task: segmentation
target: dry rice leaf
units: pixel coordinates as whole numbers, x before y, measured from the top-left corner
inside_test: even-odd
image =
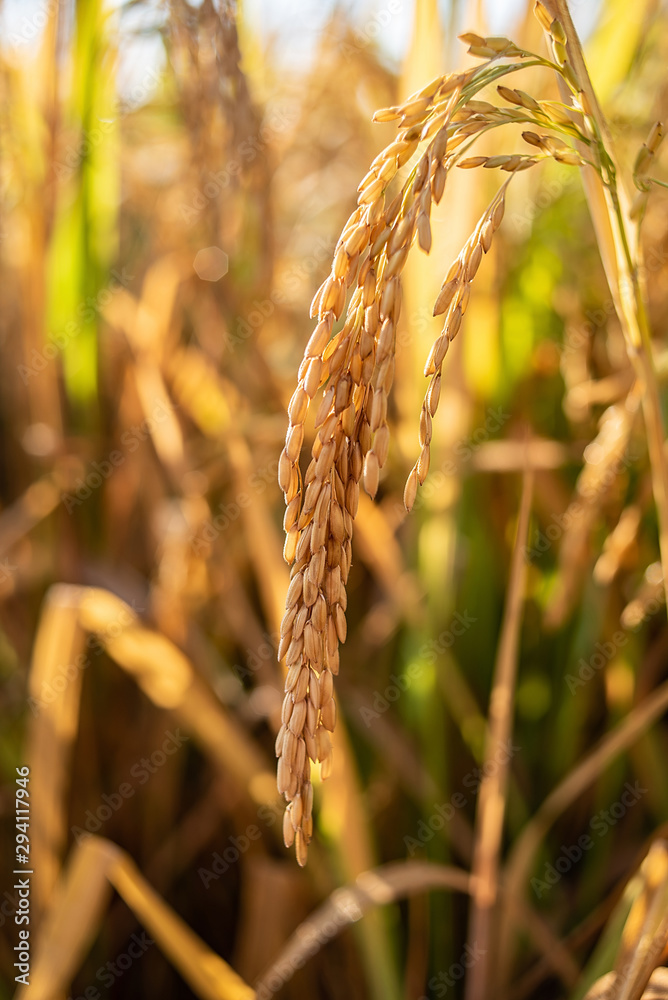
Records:
[[[183,436],[161,372],[153,362],[144,358],[139,358],[132,367],[138,394],[149,430],[157,453],[165,467],[177,473],[184,458]]]
[[[212,951],[164,901],[145,880],[129,856],[119,850],[117,862],[109,870],[109,879],[119,893],[196,994],[204,1000],[251,1000],[256,994],[222,958]]]
[[[190,688],[176,713],[192,733],[194,738],[223,772],[234,775],[242,789],[258,804],[274,804],[278,798],[274,769],[269,767],[266,758],[258,751],[257,746],[233,717],[227,714],[216,697],[206,685],[198,679]]]
[[[535,471],[544,470],[560,469],[572,462],[574,458],[573,450],[559,442],[539,437],[525,443],[517,440],[497,440],[483,442],[471,457],[471,467],[477,471],[496,472],[514,472],[529,468]]]
[[[38,523],[52,513],[60,501],[60,491],[50,474],[32,483],[21,497],[0,513],[0,557],[4,554]]]
[[[204,434],[210,437],[219,439],[227,432],[231,422],[230,406],[226,389],[215,368],[202,352],[193,347],[177,348],[166,362],[166,374],[176,399]]]
[[[609,1000],[640,1000],[652,973],[659,963],[668,939],[668,843],[664,840],[654,840],[640,868],[642,887],[632,906],[625,924],[614,970],[617,979]]]
[[[319,828],[325,832],[337,857],[338,867],[344,879],[362,878],[376,861],[369,815],[354,756],[343,721],[338,720],[333,740],[336,754],[335,764],[329,777],[327,795],[322,797],[319,818]],[[383,976],[387,976],[394,963],[386,927],[380,914],[373,913],[361,928],[360,942],[366,961],[367,969],[383,970]]]
[[[263,972],[267,962],[267,956],[278,955],[295,927],[304,916],[303,901],[303,876],[298,866],[285,864],[284,860],[253,853],[244,863],[244,875],[241,886],[240,913],[236,929],[235,965],[245,980],[254,983]],[[314,995],[317,991],[317,978],[309,980],[308,971],[304,980],[303,995]]]
[[[258,805],[276,802],[274,777],[261,753],[243,730],[225,710],[203,680],[196,675],[190,662],[172,642],[140,625],[132,608],[105,590],[61,585],[49,590],[37,635],[30,677],[30,695],[41,706],[30,725],[28,759],[32,772],[34,806],[32,841],[35,875],[33,896],[36,918],[49,896],[58,877],[65,844],[66,822],[63,803],[66,799],[68,766],[78,723],[82,671],[77,669],[57,697],[47,704],[39,701],[44,682],[57,690],[52,680],[63,671],[62,663],[73,664],[83,644],[81,629],[94,633],[110,655],[131,674],[150,699],[160,707],[171,708],[223,773],[230,773]]]
[[[335,890],[323,904],[295,930],[278,959],[274,962],[257,983],[257,993],[266,1000],[292,977],[294,971],[349,925],[360,920],[371,907],[387,905],[399,899],[434,890],[448,890],[470,894],[475,881],[469,873],[456,867],[421,861],[405,861],[392,863],[360,874],[353,883]],[[571,975],[565,978],[567,983],[573,983],[573,973],[578,971],[570,955],[550,930],[548,924],[522,904],[520,916],[522,926],[553,961],[563,961]],[[555,954],[549,956],[550,948]]]
[[[519,516],[512,557],[508,589],[501,631],[497,648],[493,684],[490,696],[485,754],[486,760],[492,762],[491,772],[485,771],[481,784],[477,804],[472,874],[475,879],[469,919],[469,941],[475,941],[482,951],[483,959],[472,967],[467,986],[468,996],[486,996],[490,991],[494,957],[490,954],[496,941],[495,925],[498,921],[499,876],[502,839],[508,781],[508,761],[493,767],[499,747],[511,742],[515,688],[518,665],[520,633],[525,596],[527,569],[525,555],[533,494],[534,474],[529,471],[524,473]]]
[[[173,710],[203,748],[225,772],[232,773],[256,802],[266,803],[276,799],[273,773],[269,771],[266,761],[243,730],[225,710],[203,680],[198,677],[186,656],[167,638],[136,623],[136,617],[127,604],[105,591],[87,587],[81,599],[81,622],[84,628],[98,634],[109,655],[134,677],[141,688],[156,705]],[[111,635],[111,622],[123,621],[122,608],[126,613],[126,625],[119,634]]]
[[[538,952],[542,954],[546,964],[560,980],[566,988],[571,989],[577,984],[581,977],[581,970],[567,942],[563,941],[553,927],[549,916],[538,912],[531,906],[520,901],[518,909],[518,919],[522,931],[532,942]]]
[[[646,989],[641,996],[642,1000],[668,1000],[668,969],[660,967],[653,972]],[[597,981],[587,994],[585,1000],[612,1000],[612,989],[615,979],[615,973],[608,973]]]
[[[57,891],[35,951],[29,988],[20,988],[17,996],[32,1000],[51,1000],[66,991],[99,928],[112,884],[195,993],[204,1000],[253,1000],[254,992],[221,957],[211,951],[151,887],[142,876],[129,856],[114,844],[101,838],[90,837],[76,847],[64,878]]]
[[[65,848],[67,827],[65,807],[69,762],[69,752],[77,730],[82,671],[77,669],[65,687],[55,681],[63,675],[63,664],[72,665],[83,648],[83,634],[78,623],[78,589],[60,585],[51,588],[46,596],[37,631],[29,675],[28,690],[32,713],[28,728],[27,755],[32,781],[31,857],[33,864],[33,902],[37,918],[50,897],[59,875]],[[52,694],[48,701],[41,696],[45,689]]]
[[[625,467],[627,449],[637,414],[641,383],[635,382],[624,402],[610,406],[601,417],[599,433],[585,450],[585,462],[578,478],[574,498],[569,509],[571,516],[564,530],[559,551],[559,572],[557,583],[545,611],[544,623],[547,628],[558,628],[573,609],[587,573],[590,558],[588,543],[601,509],[615,485],[617,479]]]
[[[513,901],[521,895],[529,884],[529,877],[536,853],[546,833],[557,819],[621,752],[629,748],[668,708],[668,682],[666,682],[635,706],[569,773],[549,795],[515,840],[507,863],[504,881],[506,905],[501,927],[501,941],[499,949],[500,971],[506,982],[513,955],[513,928],[517,918]]]
[[[131,331],[135,328],[138,303],[136,297],[122,287],[118,287],[108,304],[101,307],[101,313],[108,324],[118,330],[126,331]]]
[[[242,515],[246,529],[245,536],[266,616],[272,631],[278,634],[285,609],[285,594],[287,590],[289,575],[282,554],[283,545],[278,532],[265,493],[251,489],[249,503],[243,506]],[[228,439],[228,454],[235,471],[236,483],[239,493],[248,490],[247,483],[251,481],[255,470],[251,453],[243,436],[229,434]]]
[[[135,350],[149,352],[155,363],[161,363],[165,349],[169,344],[169,326],[180,284],[192,273],[192,264],[183,256],[176,253],[168,253],[157,259],[147,271],[142,286],[142,295],[137,307],[135,320],[127,334]]]
[[[111,894],[108,873],[121,851],[111,842],[91,836],[75,847],[63,875],[51,898],[49,910],[38,935],[31,966],[29,987],[20,987],[15,997],[33,1000],[53,1000],[60,994],[64,995],[96,936]],[[30,823],[33,831],[38,824]],[[33,811],[37,802],[33,796]]]
[[[161,368],[164,345],[169,343],[168,331],[178,287],[187,273],[184,260],[176,254],[168,254],[159,259],[151,266],[144,280],[141,300],[137,301],[130,293],[120,288],[104,312],[108,321],[125,332],[135,357],[132,368],[139,397],[157,453],[166,468],[178,470],[184,454],[182,433],[170,403]],[[161,407],[159,419],[153,419],[157,405]]]
[[[647,567],[639,584],[636,588],[631,599],[624,608],[620,617],[620,624],[625,629],[636,629],[641,623],[652,615],[664,602],[665,595],[663,573],[660,562],[654,562]]]
[[[229,393],[213,368],[200,352],[192,348],[182,352],[169,364],[174,394],[203,432],[217,441],[224,433],[229,460],[234,468],[237,492],[249,496],[249,504],[242,504],[242,515],[247,527],[246,537],[256,572],[256,578],[272,631],[278,632],[284,610],[284,599],[288,579],[282,555],[282,545],[264,495],[248,486],[256,471],[251,453],[244,437],[231,426]]]
[[[187,658],[166,637],[150,631],[140,624],[134,611],[120,599],[103,590],[87,588],[81,592],[80,619],[83,628],[99,636],[109,655],[134,676],[138,684],[150,699],[159,707],[171,709],[180,705],[193,678],[193,670]],[[113,628],[113,622],[122,623],[120,628]]]
[[[279,957],[264,974],[257,985],[257,993],[267,999],[290,979],[296,969],[347,926],[359,920],[370,907],[388,904],[398,899],[437,888],[466,893],[470,892],[470,875],[462,869],[433,863],[407,861],[388,865],[361,873],[352,884],[338,889],[305,921],[296,929]]]
[[[170,342],[167,335],[179,285],[187,276],[191,269],[188,262],[179,254],[169,253],[157,259],[146,272],[142,287],[142,298],[138,299],[122,287],[117,288],[112,299],[100,309],[108,323],[124,331],[135,355],[150,357],[155,365],[160,364],[165,347]]]
[[[594,567],[593,576],[595,581],[601,586],[608,586],[613,580],[627,560],[629,553],[635,549],[642,518],[642,508],[637,504],[632,504],[624,508],[615,527],[605,540],[603,546],[603,550]]]

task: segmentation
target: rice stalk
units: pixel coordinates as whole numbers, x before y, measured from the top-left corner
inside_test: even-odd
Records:
[[[54,512],[60,501],[60,490],[68,483],[61,480],[65,477],[50,473],[33,482],[15,502],[0,513],[0,557],[5,555],[26,535],[38,524]]]
[[[280,953],[256,984],[257,996],[265,1000],[287,983],[297,969],[344,929],[357,921],[374,906],[385,906],[397,900],[430,891],[441,890],[471,895],[476,890],[476,877],[461,868],[431,862],[406,861],[387,864],[359,874],[355,882],[337,889],[305,920],[298,926]],[[567,985],[572,986],[578,978],[579,970],[568,950],[558,941],[546,922],[532,912],[528,906],[522,906],[521,918],[523,928],[533,937],[561,975]]]
[[[474,880],[469,921],[469,940],[476,942],[483,956],[472,968],[466,982],[466,996],[473,998],[487,996],[498,944],[495,922],[498,916],[499,868],[508,779],[508,760],[502,765],[492,766],[490,772],[485,771],[478,796],[472,873]],[[485,758],[493,763],[500,747],[511,738],[521,622],[527,571],[524,554],[528,532],[533,489],[533,472],[527,472],[524,477],[519,517],[510,573],[507,599],[497,653],[488,717]]]
[[[42,686],[53,681],[62,671],[62,664],[74,664],[81,653],[84,636],[78,620],[78,607],[70,588],[59,586],[51,589],[47,597],[35,640],[30,672],[28,693],[34,707],[28,730],[28,756],[33,771],[34,811],[31,848],[35,873],[33,881],[34,891],[35,921],[39,922],[60,875],[67,837],[66,799],[64,795],[69,767],[69,751],[77,732],[82,673],[77,670],[71,680],[47,703],[41,704]]]
[[[602,977],[617,978],[616,986],[632,972],[633,958],[652,948],[655,943],[653,934],[646,935],[647,918],[653,902],[665,890],[662,871],[662,856],[665,851],[665,842],[658,831],[656,837],[635,866],[622,890],[615,889],[611,900],[607,901],[598,908],[604,919],[604,926],[575,990],[569,1000],[583,1000]],[[613,970],[620,970],[620,976]],[[591,916],[587,922],[592,923]]]
[[[665,839],[656,839],[652,843],[640,869],[642,889],[633,903],[624,927],[614,969],[616,980],[610,1000],[640,1000],[655,968],[660,964],[668,942],[668,844]]]
[[[358,920],[371,908],[436,888],[463,893],[471,893],[471,875],[457,867],[425,862],[409,861],[389,864],[360,874],[353,884],[339,888],[298,927],[278,957],[265,972],[256,985],[257,996],[264,1000],[272,995],[278,987],[272,984],[284,985],[307,958],[311,957],[325,944],[348,926]]]
[[[551,792],[514,841],[505,867],[504,880],[506,899],[499,951],[499,976],[506,982],[513,954],[512,931],[515,921],[517,901],[523,897],[537,850],[550,827],[620,753],[632,746],[643,734],[668,709],[668,682],[664,682],[652,694],[639,703],[609,732],[594,747]]]
[[[642,993],[640,1000],[668,1000],[668,970],[662,966],[654,970],[648,982],[647,987]],[[608,973],[596,982],[586,997],[586,1000],[610,1000],[613,995],[611,991],[614,987],[615,981],[615,973]]]
[[[576,483],[572,502],[574,512],[564,531],[559,551],[559,580],[545,610],[544,622],[547,628],[555,628],[562,625],[575,603],[582,584],[583,574],[588,562],[588,545],[601,509],[623,472],[628,447],[640,407],[641,390],[640,383],[636,381],[625,399],[607,408],[599,420],[599,430],[596,436],[585,448],[583,466]]]
[[[631,204],[620,177],[608,128],[589,77],[580,43],[565,0],[545,0],[536,4],[536,11],[550,39],[557,58],[562,58],[572,77],[570,84],[563,74],[559,80],[564,99],[578,118],[584,113],[584,119],[598,154],[598,169],[588,161],[581,164],[582,178],[602,260],[617,315],[625,337],[629,358],[644,389],[642,400],[649,451],[654,497],[659,525],[659,542],[664,581],[664,592],[668,602],[668,459],[664,450],[665,432],[647,314],[646,293],[641,276],[642,256],[638,241],[637,206]],[[635,175],[641,179],[662,137],[662,129],[659,124],[652,131],[644,148],[648,156],[642,158],[642,149],[636,162]]]

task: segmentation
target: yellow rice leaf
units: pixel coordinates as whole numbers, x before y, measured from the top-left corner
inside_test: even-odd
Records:
[[[120,851],[118,860],[109,873],[110,881],[194,991],[203,1000],[251,1000],[255,995],[253,989],[245,983],[224,960],[210,949],[162,899],[145,880],[128,855]]]
[[[203,1000],[251,1000],[255,995],[253,989],[219,956],[210,950],[204,943],[159,896],[142,876],[128,855],[110,841],[91,836],[76,847],[64,878],[56,892],[33,959],[29,987],[20,987],[16,997],[34,1000],[52,1000],[66,991],[99,929],[112,884],[195,993]]]
[[[626,79],[637,52],[642,33],[647,27],[647,16],[650,5],[646,0],[629,5],[623,0],[608,0],[603,6],[593,36],[586,46],[587,60],[592,79],[596,81],[597,94],[603,103],[611,97],[616,87]]]
[[[76,589],[62,585],[51,588],[47,596],[37,632],[30,669],[28,694],[31,711],[27,739],[27,759],[31,772],[31,862],[35,873],[32,879],[32,897],[36,918],[49,899],[59,875],[66,842],[65,794],[68,780],[69,752],[77,730],[81,680],[81,671],[74,667],[82,648],[83,636],[78,621]]]
[[[654,840],[641,866],[642,889],[632,905],[623,931],[614,971],[618,976],[614,1000],[638,1000],[648,983],[652,972],[659,963],[668,939],[668,843],[664,840]]]
[[[197,676],[189,660],[169,639],[137,623],[136,615],[125,602],[103,590],[86,587],[81,596],[81,624],[87,630],[96,633],[112,658],[135,679],[144,692],[156,705],[173,710],[203,748],[225,772],[232,773],[256,802],[265,804],[277,798],[274,775],[254,743],[223,707],[204,681]],[[119,634],[115,634],[114,622],[127,621]]]
[[[60,995],[64,995],[96,936],[111,894],[108,879],[108,873],[120,850],[108,841],[92,837],[85,840],[74,849],[70,862],[53,894],[49,910],[38,937],[31,963],[29,987],[19,987],[16,997],[28,1000],[53,1000]]]
[[[187,657],[169,640],[139,624],[135,611],[122,600],[103,590],[61,584],[49,590],[38,629],[29,678],[29,697],[33,712],[28,735],[27,760],[31,770],[31,798],[33,803],[31,854],[34,869],[33,902],[36,919],[48,899],[59,876],[66,840],[67,826],[65,808],[70,760],[78,723],[85,632],[89,632],[130,675],[157,706],[171,709],[223,773],[231,774],[256,804],[273,803],[277,797],[274,772],[243,728],[229,715],[206,683],[195,672]]]

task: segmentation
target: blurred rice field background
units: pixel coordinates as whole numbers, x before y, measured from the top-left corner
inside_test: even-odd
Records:
[[[449,265],[497,188],[491,171],[455,171],[432,218],[433,252],[407,264],[390,419],[392,442],[377,499],[361,496],[348,590],[348,638],[341,652],[333,774],[317,787],[314,838],[304,870],[284,848],[274,752],[284,685],[276,650],[289,573],[283,559],[283,498],[275,479],[299,362],[313,327],[308,313],[369,164],[392,136],[392,125],[371,123],[373,111],[404,99],[439,74],[472,64],[456,33],[507,34],[535,51],[546,47],[531,5],[404,0],[348,4],[48,0],[0,6],[0,423],[0,641],[1,707],[0,998],[14,996],[21,899],[15,887],[15,769],[30,766],[30,985],[17,990],[29,1000],[176,997],[394,1000],[463,995],[463,968],[489,960],[467,933],[480,783],[506,764],[509,784],[500,868],[504,936],[490,995],[509,1000],[578,997],[623,954],[660,964],[668,936],[667,756],[668,629],[641,399],[606,282],[578,171],[554,162],[516,177],[496,240],[479,274],[462,331],[447,360],[428,477],[409,516],[403,509],[404,481],[418,454],[417,422],[426,385],[421,367],[440,326],[430,307]],[[667,113],[668,8],[657,0],[593,0],[572,7],[620,161],[628,173],[652,123]],[[512,589],[511,562],[519,545],[524,576],[512,737],[495,758],[484,757],[492,680]],[[655,189],[641,230],[653,347],[664,407],[668,374],[668,196]],[[540,98],[559,99],[554,79],[535,68],[519,84]],[[509,150],[494,133],[483,140],[486,155]],[[526,535],[515,542],[522,494]]]

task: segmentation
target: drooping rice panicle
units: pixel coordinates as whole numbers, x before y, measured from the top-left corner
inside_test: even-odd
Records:
[[[346,588],[352,557],[353,522],[358,509],[360,482],[373,499],[389,451],[388,396],[394,377],[396,331],[401,309],[401,274],[414,242],[427,255],[432,245],[431,209],[442,197],[452,167],[499,169],[509,174],[448,272],[434,306],[434,315],[444,315],[444,326],[425,364],[425,376],[430,379],[419,420],[420,453],[404,488],[404,506],[410,510],[429,469],[432,422],[439,403],[444,358],[460,328],[477,271],[503,218],[507,186],[513,175],[549,157],[572,166],[584,161],[568,140],[592,146],[595,133],[583,100],[579,120],[550,102],[538,102],[523,91],[497,86],[503,107],[475,98],[480,91],[521,66],[543,66],[560,72],[574,93],[579,94],[576,77],[567,60],[559,23],[550,26],[555,62],[518,48],[508,38],[461,36],[484,62],[463,72],[439,77],[398,106],[382,109],[373,116],[377,122],[398,122],[398,135],[375,159],[358,188],[357,205],[343,229],[335,249],[331,271],[313,298],[310,315],[317,321],[299,369],[297,386],[288,405],[289,426],[279,464],[279,482],[286,500],[284,557],[292,569],[278,650],[287,668],[281,727],[276,740],[279,789],[288,802],[283,830],[286,847],[294,844],[298,862],[304,865],[313,828],[311,765],[319,761],[323,779],[332,768],[331,734],[337,721],[332,679],[339,671],[339,645],[346,637]],[[535,152],[484,157],[465,156],[480,134],[508,123],[532,125],[522,135]],[[303,479],[299,467],[309,407],[322,390],[315,412],[311,458]]]

